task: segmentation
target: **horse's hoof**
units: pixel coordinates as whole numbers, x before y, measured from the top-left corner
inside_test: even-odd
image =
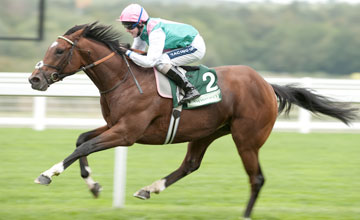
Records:
[[[100,184],[96,183],[95,183],[93,188],[90,189],[91,192],[95,198],[99,198],[98,197],[100,193],[101,190],[102,192],[102,186]]]
[[[42,174],[38,177],[38,178],[34,180],[35,183],[43,185],[48,185],[50,184],[52,180],[48,177]]]
[[[132,196],[139,198],[140,199],[141,199],[145,200],[150,198],[150,192],[142,189],[138,191]]]

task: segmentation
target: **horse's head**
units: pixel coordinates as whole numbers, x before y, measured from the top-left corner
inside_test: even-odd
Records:
[[[46,52],[44,59],[36,64],[35,70],[29,78],[29,82],[31,83],[33,89],[44,91],[52,84],[66,77],[82,70],[85,71],[113,57],[116,53],[122,55],[123,53],[119,47],[125,45],[120,45],[119,40],[122,34],[112,29],[111,26],[102,25],[95,22],[95,23],[76,26],[68,30],[63,36],[59,36],[57,40],[53,42]],[[109,50],[113,52],[104,57],[99,57],[104,51],[107,52]]]
[[[56,41],[53,42],[46,52],[43,60],[40,61],[36,64],[35,69],[31,76],[29,77],[29,81],[31,84],[33,89],[44,91],[52,84],[63,79],[64,78],[77,72],[81,65],[80,60],[80,56],[77,49],[77,44],[82,34],[83,28],[70,34],[58,37]]]

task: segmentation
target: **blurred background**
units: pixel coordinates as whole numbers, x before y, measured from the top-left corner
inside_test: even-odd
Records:
[[[9,91],[30,88],[27,78],[33,70],[36,63],[43,58],[49,45],[73,26],[97,21],[110,26],[123,33],[122,42],[132,43],[132,38],[116,20],[125,6],[134,2],[141,4],[147,10],[151,17],[157,17],[191,24],[197,28],[205,40],[208,52],[200,62],[210,67],[225,65],[248,65],[255,69],[271,83],[284,84],[295,82],[319,91],[324,94],[345,101],[350,101],[357,105],[360,101],[360,79],[360,27],[358,23],[360,19],[360,1],[326,0],[301,1],[279,0],[250,1],[246,0],[185,0],[179,1],[171,0],[122,1],[114,0],[1,0],[0,15],[0,72],[8,72],[0,81],[2,89],[0,103],[0,126],[18,126],[13,117],[32,117],[39,112],[49,118],[70,117],[72,122],[76,118],[97,118],[92,124],[103,123],[97,97],[49,97],[42,103],[43,107],[39,110],[34,109],[39,105],[28,94],[32,91],[16,94],[28,96],[8,96]],[[304,117],[296,108],[287,120],[309,121],[309,114]],[[50,87],[50,91],[63,83],[69,82],[84,74],[80,73]],[[21,123],[25,119],[19,119],[19,125],[39,124],[39,118],[27,123]],[[94,89],[93,94],[98,94],[95,87],[90,82],[89,89]],[[63,91],[77,88],[62,88]],[[292,128],[297,128],[300,124],[294,124]],[[17,75],[13,73],[23,73],[23,75]],[[78,93],[86,96],[86,92]],[[43,119],[50,123],[51,119]],[[282,81],[278,78],[288,78]]]
[[[235,64],[249,65],[263,74],[330,77],[343,78],[356,77],[356,73],[360,71],[360,27],[358,23],[360,19],[360,5],[355,1],[338,1],[334,0],[324,1],[256,1],[184,0],[180,1],[170,0],[122,1],[116,0],[44,0],[43,36],[40,41],[0,40],[0,72],[10,71],[23,72],[31,72],[36,62],[42,59],[47,48],[57,37],[75,25],[98,21],[108,25],[112,25],[120,31],[124,32],[123,42],[133,42],[130,37],[119,23],[115,21],[125,6],[132,2],[141,3],[152,17],[159,17],[191,24],[197,28],[205,39],[207,46],[207,54],[201,62],[207,66],[231,65]],[[37,38],[39,33],[39,0],[1,0],[0,15],[0,37],[20,37]]]

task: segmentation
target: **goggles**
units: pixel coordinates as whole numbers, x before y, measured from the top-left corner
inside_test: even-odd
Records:
[[[133,22],[122,22],[123,26],[127,29],[129,30],[133,30],[137,25],[139,23]]]

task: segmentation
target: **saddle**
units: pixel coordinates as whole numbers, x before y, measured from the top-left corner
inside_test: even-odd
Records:
[[[189,109],[196,108],[202,106],[207,105],[221,101],[221,97],[222,98],[220,89],[217,85],[217,76],[215,70],[214,70],[202,65],[198,66],[187,66],[175,67],[181,72],[186,75],[188,79],[197,89],[201,95],[197,98],[183,105],[178,105],[178,102],[181,100],[185,93],[173,82],[163,74],[158,71],[154,68],[156,82],[158,94],[162,97],[165,98],[173,99],[173,107],[169,127],[164,144],[168,144],[172,143],[175,137],[180,120],[181,113],[182,109]]]
[[[207,105],[221,101],[221,97],[222,98],[220,89],[217,85],[217,76],[215,70],[209,68],[203,65],[198,66],[185,66],[177,67],[179,71],[185,74],[188,79],[197,89],[200,92],[201,96],[183,105],[183,109],[189,109],[196,108],[202,106]],[[173,107],[175,108],[179,106],[178,103],[182,98],[185,94],[183,90],[176,86],[176,84],[169,79],[163,74],[158,71],[154,68],[155,75],[158,94],[164,98],[168,98],[173,99]]]

